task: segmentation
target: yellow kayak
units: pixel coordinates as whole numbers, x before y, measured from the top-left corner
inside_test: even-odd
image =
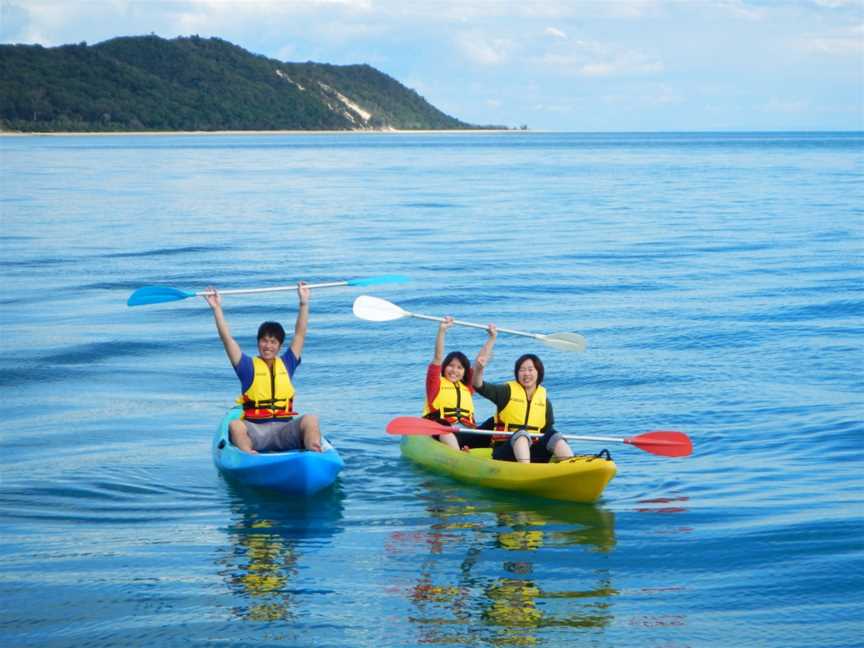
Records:
[[[616,466],[612,460],[594,456],[577,456],[564,461],[546,464],[540,463],[525,464],[515,462],[492,460],[490,448],[476,448],[467,452],[454,450],[429,436],[415,435],[402,436],[401,449],[403,456],[422,466],[470,484],[503,490],[515,491],[552,499],[586,503],[594,502],[600,497],[605,487],[616,474]]]

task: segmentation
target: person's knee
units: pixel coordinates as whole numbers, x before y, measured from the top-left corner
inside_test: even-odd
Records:
[[[551,435],[547,441],[546,446],[547,450],[554,453],[559,446],[559,444],[563,442],[563,436],[560,432],[556,432]]]
[[[552,452],[556,457],[561,458],[568,458],[573,456],[573,452],[566,440],[562,437],[553,447]]]
[[[520,430],[512,435],[510,441],[511,446],[515,448],[519,445],[526,446],[530,443],[530,438],[528,433],[524,430]]]
[[[301,429],[305,432],[317,432],[320,427],[319,419],[317,415],[313,414],[306,414],[301,418],[300,425]]]
[[[236,419],[231,421],[229,425],[229,431],[232,436],[232,440],[236,436],[247,436],[247,429],[245,424],[242,420]]]

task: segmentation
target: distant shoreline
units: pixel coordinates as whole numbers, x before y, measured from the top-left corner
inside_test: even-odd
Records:
[[[36,132],[0,131],[0,137],[20,137],[37,136],[41,137],[62,136],[66,137],[87,136],[156,136],[261,135],[340,135],[363,134],[375,135],[386,134],[400,135],[421,134],[441,134],[526,133],[542,134],[559,133],[574,133],[596,135],[616,135],[633,134],[644,135],[677,134],[705,134],[726,135],[759,134],[845,134],[864,135],[864,130],[710,130],[676,131],[561,131],[556,130],[503,128],[504,129],[445,129],[399,130],[395,129],[381,130],[234,130],[212,131],[96,131],[90,132],[42,131]]]
[[[134,135],[173,136],[179,135],[190,136],[223,135],[330,135],[353,134],[453,134],[476,133],[505,133],[530,132],[525,130],[513,129],[452,129],[430,130],[405,130],[389,129],[387,130],[235,130],[213,131],[125,131],[63,132],[59,131],[37,132],[0,131],[0,137],[7,136],[15,137],[34,136],[123,136]]]

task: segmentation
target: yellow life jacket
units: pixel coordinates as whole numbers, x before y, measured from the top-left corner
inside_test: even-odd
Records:
[[[254,421],[278,419],[287,420],[298,414],[293,409],[293,399],[295,391],[286,367],[282,359],[278,357],[274,359],[272,372],[266,362],[259,357],[253,357],[254,378],[250,386],[237,400],[238,404],[242,404],[244,410],[243,418]]]
[[[531,400],[528,399],[526,391],[518,381],[507,381],[510,388],[510,399],[503,409],[497,412],[494,418],[496,430],[513,431],[524,429],[531,433],[539,432],[546,425],[547,403],[547,393],[545,388],[538,385]]]
[[[454,383],[442,376],[439,385],[439,390],[432,402],[432,408],[427,400],[424,406],[423,417],[433,414],[441,419],[454,423],[458,422],[473,427],[477,426],[474,419],[474,407],[472,393],[464,383],[460,381]]]

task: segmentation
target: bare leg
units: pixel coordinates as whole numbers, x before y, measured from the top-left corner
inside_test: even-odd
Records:
[[[517,461],[521,463],[530,463],[530,445],[527,437],[522,436],[516,440],[513,444],[514,455],[515,455]]]
[[[459,449],[458,441],[455,434],[451,433],[447,433],[439,435],[438,440],[446,445],[451,448],[458,451]]]
[[[300,424],[300,429],[303,435],[304,448],[309,451],[320,452],[322,451],[319,419],[317,415],[307,414],[302,417]]]
[[[251,438],[249,437],[245,423],[239,419],[235,419],[229,423],[229,434],[232,444],[242,451],[253,454],[257,454],[252,445]]]

